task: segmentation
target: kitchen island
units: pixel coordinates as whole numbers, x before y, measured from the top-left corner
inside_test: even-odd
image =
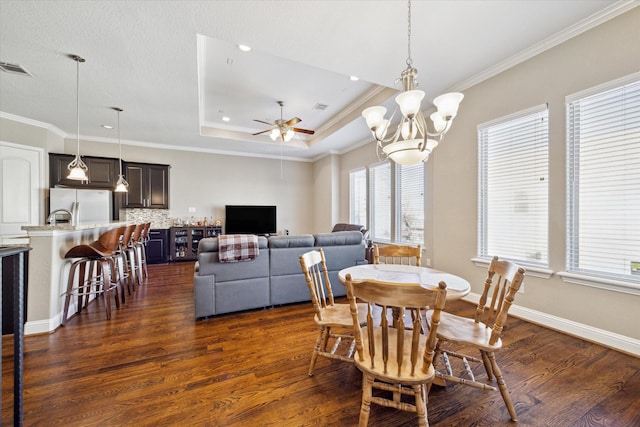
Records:
[[[92,242],[98,239],[101,234],[113,228],[127,224],[123,222],[109,222],[107,223],[82,223],[78,225],[63,224],[32,226],[23,226],[22,230],[27,232],[29,239],[29,245],[32,249],[28,269],[29,289],[28,287],[26,322],[24,330],[25,335],[53,332],[60,325],[61,321],[68,274],[73,260],[63,258],[65,254],[71,247]],[[75,303],[69,309],[70,314],[76,311]]]

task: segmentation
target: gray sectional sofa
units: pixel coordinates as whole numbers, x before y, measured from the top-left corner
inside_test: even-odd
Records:
[[[205,238],[200,241],[198,260],[195,266],[194,281],[195,317],[200,318],[219,314],[310,300],[310,295],[299,262],[299,256],[306,252],[322,247],[324,251],[334,296],[342,296],[346,294],[345,288],[337,278],[338,270],[365,262],[365,252],[364,231],[353,230],[327,233],[287,236],[258,237],[259,254],[254,260],[232,263],[220,263],[218,255],[218,238]]]

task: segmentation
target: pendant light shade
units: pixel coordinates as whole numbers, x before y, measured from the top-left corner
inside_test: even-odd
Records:
[[[118,192],[122,193],[124,192],[128,192],[128,187],[129,185],[127,181],[126,181],[122,172],[122,155],[120,133],[120,113],[124,110],[117,107],[112,108],[117,112],[118,135],[119,157],[119,174],[118,178],[114,192]]]
[[[69,171],[68,179],[74,180],[87,181],[88,177],[87,176],[88,168],[81,158],[80,153],[80,128],[79,124],[80,120],[79,109],[79,65],[81,62],[85,62],[85,59],[77,55],[71,55],[71,58],[76,61],[77,67],[77,132],[77,151],[74,159],[69,163],[67,167]]]

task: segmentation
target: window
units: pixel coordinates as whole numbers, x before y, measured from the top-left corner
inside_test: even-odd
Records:
[[[567,271],[571,272],[640,283],[640,75],[637,73],[630,78],[574,95],[567,98]]]
[[[350,188],[350,203],[349,207],[350,223],[354,224],[367,225],[367,202],[366,169],[362,169],[350,172],[349,176]]]
[[[371,218],[371,235],[372,239],[380,241],[391,241],[392,237],[391,204],[392,200],[391,189],[391,163],[388,161],[370,167],[370,182],[371,188],[370,192]]]
[[[495,255],[533,266],[548,266],[548,112],[546,104],[478,126],[479,156],[479,222],[478,251],[481,258],[489,258]]]
[[[425,167],[423,162],[415,165],[396,165],[396,195],[397,199],[396,208],[396,220],[397,224],[396,241],[406,243],[424,245],[424,173]]]

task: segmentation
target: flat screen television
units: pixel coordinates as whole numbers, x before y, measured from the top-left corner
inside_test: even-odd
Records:
[[[263,235],[276,233],[276,206],[240,205],[225,205],[225,234],[250,234]]]

